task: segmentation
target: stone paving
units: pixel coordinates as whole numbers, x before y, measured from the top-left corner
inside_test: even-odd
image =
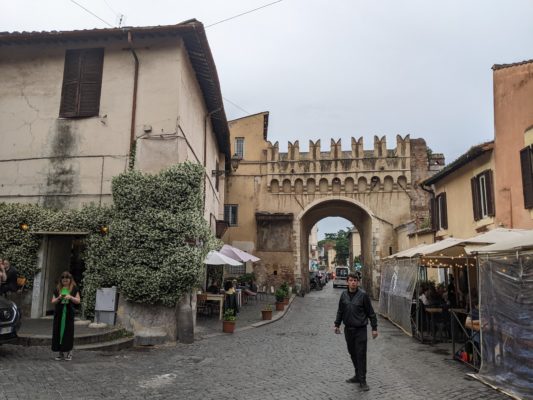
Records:
[[[113,353],[77,351],[72,362],[53,361],[50,349],[39,347],[0,346],[0,399],[182,399],[244,399],[248,400],[271,399],[338,399],[508,399],[504,395],[466,376],[471,370],[450,358],[442,348],[421,344],[407,336],[385,320],[379,319],[379,339],[369,341],[368,368],[369,392],[360,392],[355,384],[345,383],[345,379],[353,375],[352,366],[346,351],[343,335],[334,335],[332,328],[340,289],[332,289],[330,283],[324,290],[295,298],[286,316],[272,324],[231,334],[212,336],[198,341],[191,345],[180,344],[148,349],[134,349]]]

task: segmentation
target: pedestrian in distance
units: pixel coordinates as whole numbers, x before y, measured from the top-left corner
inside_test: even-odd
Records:
[[[7,278],[4,267],[4,263],[3,259],[0,258],[0,286],[4,283]]]
[[[346,381],[350,383],[359,383],[361,390],[368,391],[369,389],[366,379],[367,330],[368,320],[370,320],[372,331],[372,338],[374,339],[378,337],[377,326],[377,318],[372,306],[371,301],[367,293],[359,287],[360,279],[359,275],[350,272],[347,279],[348,289],[341,294],[334,326],[334,331],[337,335],[341,333],[340,327],[343,322],[346,329],[344,329],[347,346],[355,371],[355,375]]]
[[[3,269],[5,276],[3,284],[0,287],[0,294],[4,294],[8,292],[17,292],[17,282],[18,274],[17,270],[13,267],[8,259],[3,259]]]
[[[80,297],[79,290],[72,276],[69,272],[65,271],[61,275],[53,295],[51,303],[55,305],[53,326],[52,343],[52,351],[60,353],[54,359],[70,361],[72,358],[72,351],[74,339],[74,316],[75,310],[74,305],[80,304]]]

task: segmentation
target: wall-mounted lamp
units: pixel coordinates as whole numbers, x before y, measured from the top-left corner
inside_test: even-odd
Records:
[[[19,226],[22,231],[28,231],[29,229],[29,225],[26,223],[21,223]]]
[[[232,171],[236,171],[242,159],[236,152],[231,158],[230,162]],[[212,175],[213,177],[218,176],[225,175],[230,171],[222,170],[212,170]]]
[[[101,226],[100,228],[100,232],[102,235],[106,235],[109,231],[109,227],[107,226]]]

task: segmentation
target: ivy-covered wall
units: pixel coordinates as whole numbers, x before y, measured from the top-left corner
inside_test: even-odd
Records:
[[[132,301],[152,304],[159,303],[169,306],[175,305],[182,295],[197,285],[203,266],[202,262],[208,251],[220,246],[203,217],[203,166],[187,162],[173,166],[154,175],[144,174],[137,171],[126,172],[114,178],[112,185],[114,207],[85,206],[80,210],[51,210],[35,205],[13,204],[0,204],[0,256],[11,260],[21,275],[28,277],[30,288],[37,269],[37,257],[41,236],[34,234],[40,231],[66,232],[79,231],[88,232],[85,252],[82,256],[86,265],[82,297],[83,309],[86,315],[93,315],[96,288],[116,285],[123,296]],[[24,223],[30,227],[26,232],[19,227]],[[107,227],[107,232],[102,233],[102,227]]]

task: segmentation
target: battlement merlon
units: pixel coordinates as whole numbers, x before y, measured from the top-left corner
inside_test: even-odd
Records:
[[[299,141],[292,142],[288,142],[288,149],[287,153],[279,153],[279,142],[272,143],[268,141],[267,154],[267,161],[271,162],[284,161],[309,161],[325,159],[345,159],[350,157],[353,159],[378,158],[402,157],[406,158],[411,156],[410,139],[410,134],[403,137],[396,135],[396,149],[387,149],[386,136],[379,137],[374,135],[374,146],[373,150],[365,151],[363,137],[356,139],[351,137],[351,151],[342,151],[341,139],[335,140],[331,139],[329,151],[321,152],[321,140],[319,139],[314,142],[310,139],[308,152],[300,152]]]

